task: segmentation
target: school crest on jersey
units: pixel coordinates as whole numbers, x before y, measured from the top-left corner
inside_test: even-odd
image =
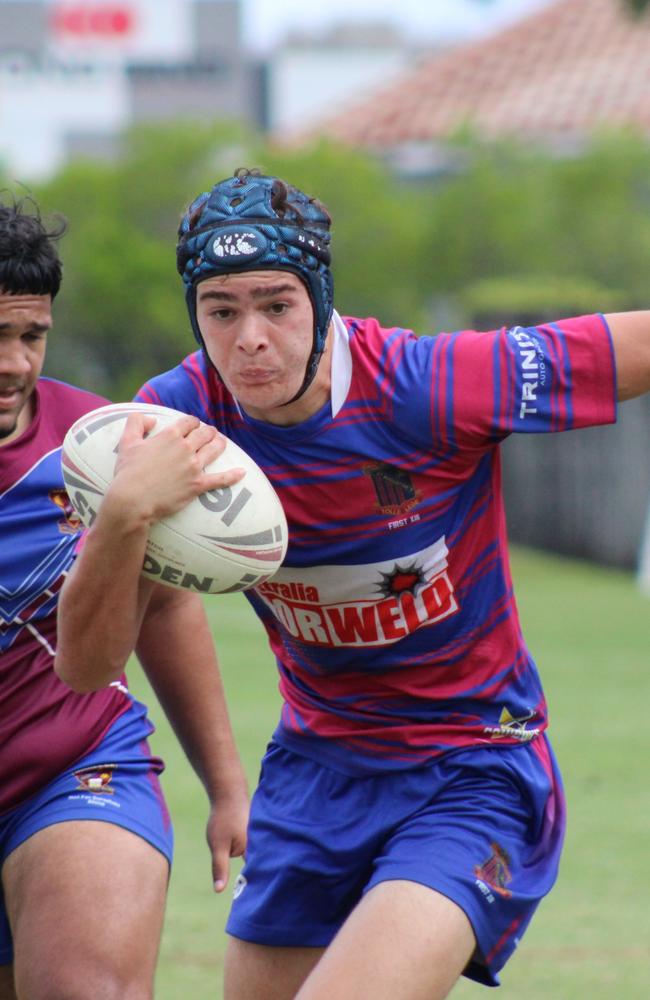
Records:
[[[378,510],[382,513],[394,516],[404,515],[414,508],[418,503],[421,497],[420,493],[416,491],[407,472],[401,469],[386,463],[372,463],[364,467],[363,472],[370,478],[375,492]]]
[[[330,647],[391,645],[419,629],[444,619],[458,611],[459,606],[448,570],[447,548],[443,536],[430,546],[397,559],[362,565],[337,565],[297,568],[282,567],[272,578],[254,589],[291,637],[306,643]]]
[[[49,491],[49,499],[63,512],[63,520],[58,522],[58,528],[61,533],[66,534],[76,534],[81,530],[82,526],[81,520],[72,505],[65,489],[61,488],[57,488]]]

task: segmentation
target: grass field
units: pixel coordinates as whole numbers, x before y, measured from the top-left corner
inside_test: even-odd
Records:
[[[568,838],[558,885],[539,910],[519,950],[502,976],[499,1000],[640,1000],[650,997],[650,736],[646,715],[650,701],[650,603],[637,592],[631,575],[516,549],[513,558],[513,570],[524,631],[543,678],[550,707],[552,739],[563,769],[569,806]],[[149,701],[158,730],[152,743],[167,761],[164,783],[176,826],[176,856],[157,983],[156,1000],[219,1000],[225,922],[231,895],[216,897],[211,890],[210,864],[203,833],[207,812],[201,788],[182,755],[137,666],[130,667],[130,683],[136,694]],[[211,598],[207,606],[216,634],[234,728],[252,788],[256,780],[259,759],[276,720],[279,704],[274,666],[259,627],[242,595]],[[458,1000],[488,995],[485,988],[462,981],[452,995]]]

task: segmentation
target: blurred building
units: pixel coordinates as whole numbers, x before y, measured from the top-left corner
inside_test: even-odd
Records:
[[[128,125],[174,118],[230,118],[258,123],[262,114],[258,70],[243,48],[240,0],[16,0],[0,0],[0,162],[12,178],[24,181],[53,173],[71,154],[112,155],[122,130]]]
[[[308,127],[317,119],[334,114],[345,114],[348,107],[394,80],[411,68],[420,55],[420,50],[412,43],[407,42],[397,29],[381,22],[364,21],[341,24],[324,33],[289,34],[269,56],[265,69],[266,126],[274,135]]]
[[[325,137],[384,158],[400,175],[433,175],[460,167],[450,138],[464,128],[487,140],[510,138],[544,147],[559,155],[579,154],[595,131],[628,127],[650,137],[650,9],[635,15],[625,0],[554,0],[509,27],[475,41],[420,59],[417,64],[355,98],[352,87],[346,103],[283,137],[297,143]],[[504,444],[504,487],[511,539],[528,545],[626,568],[638,566],[644,589],[650,590],[650,453],[647,446],[650,395],[622,406],[616,427],[594,427],[565,434],[514,435]],[[552,320],[556,315],[522,315],[520,306],[513,315],[504,301],[497,317],[471,317],[469,323],[479,329]]]
[[[564,154],[576,151],[597,128],[629,126],[650,134],[650,10],[635,16],[626,0],[555,0],[512,26],[422,61],[418,66],[361,98],[311,124],[311,135],[323,135],[381,155],[403,172],[432,172],[444,166],[450,134],[468,126],[480,137],[491,139],[508,137],[539,142]]]

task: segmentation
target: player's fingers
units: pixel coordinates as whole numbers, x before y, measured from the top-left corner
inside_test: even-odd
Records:
[[[192,433],[186,439],[195,450],[196,456],[200,463],[201,467],[207,467],[218,458],[219,458],[226,448],[227,443],[226,438],[213,428],[208,428],[214,432],[212,436],[208,437]]]
[[[246,832],[245,830],[242,837],[235,835],[232,841],[230,852],[230,857],[241,857],[245,854],[247,840],[246,839]]]
[[[188,431],[184,435],[188,443],[197,450],[208,443],[218,443],[219,447],[219,453],[226,447],[226,440],[216,427],[200,422]]]
[[[201,422],[198,417],[189,414],[185,414],[168,426],[173,432],[184,438],[197,433],[197,431],[207,439],[211,436],[210,432],[214,433],[216,429],[208,425]]]
[[[209,492],[218,490],[222,490],[239,482],[246,475],[246,469],[239,467],[232,467],[234,468],[216,472],[205,472],[202,478],[201,485],[201,492]]]
[[[142,440],[152,431],[156,423],[155,417],[138,412],[134,412],[128,415],[118,446],[118,450],[123,449],[134,443]]]
[[[214,888],[216,892],[222,892],[225,888],[228,882],[230,863],[230,851],[228,845],[219,843],[215,847],[212,852],[212,875]]]

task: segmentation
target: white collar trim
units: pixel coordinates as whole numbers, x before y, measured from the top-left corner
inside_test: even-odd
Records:
[[[332,331],[333,341],[331,371],[331,402],[332,416],[336,417],[346,400],[350,387],[352,376],[352,358],[349,343],[349,337],[347,329],[339,314],[334,310],[332,320]]]

